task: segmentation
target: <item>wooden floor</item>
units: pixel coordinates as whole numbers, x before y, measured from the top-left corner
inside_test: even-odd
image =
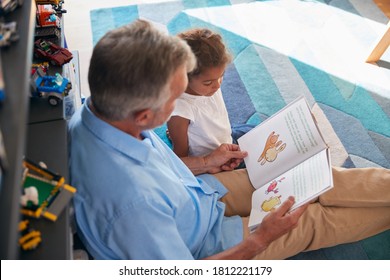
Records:
[[[390,20],[390,0],[373,0],[377,5]]]

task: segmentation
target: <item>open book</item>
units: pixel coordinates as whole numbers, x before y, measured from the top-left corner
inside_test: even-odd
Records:
[[[329,149],[322,136],[311,113],[310,109],[304,97],[300,97],[238,139],[240,149],[248,152],[245,162],[251,183],[256,189],[252,197],[252,208],[249,221],[249,229],[254,229],[271,210],[277,208],[290,196],[295,196],[295,203],[290,211],[313,199],[333,187],[333,183]]]

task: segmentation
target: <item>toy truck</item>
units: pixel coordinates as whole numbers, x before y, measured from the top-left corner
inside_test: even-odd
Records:
[[[51,4],[56,12],[60,14],[65,13],[66,13],[66,10],[62,9],[62,4],[65,2],[61,0],[35,0],[36,4],[38,5]]]
[[[33,97],[42,97],[47,98],[50,105],[54,106],[58,105],[65,96],[67,96],[72,87],[72,86],[69,80],[63,77],[58,73],[54,76],[46,76],[44,72],[43,72],[41,68],[37,68],[34,74],[32,75],[30,83],[31,87],[31,92]]]
[[[53,38],[57,39],[60,38],[61,32],[60,20],[56,12],[51,5],[37,5],[36,18],[35,38]]]

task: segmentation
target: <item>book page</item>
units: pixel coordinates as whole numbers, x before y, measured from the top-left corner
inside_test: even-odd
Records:
[[[248,152],[248,156],[244,159],[250,179],[255,188],[257,188],[297,165],[301,162],[327,147],[318,129],[305,99],[301,97],[288,105],[280,111],[238,139],[240,149]]]
[[[328,149],[326,149],[305,161],[256,190],[252,197],[252,208],[249,221],[249,227],[252,228],[260,223],[265,216],[273,209],[275,209],[281,205],[289,196],[295,196],[295,203],[291,209],[292,210],[315,198],[322,193],[332,188],[333,184]]]

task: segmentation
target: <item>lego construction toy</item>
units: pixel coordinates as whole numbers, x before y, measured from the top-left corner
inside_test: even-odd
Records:
[[[42,216],[52,221],[56,221],[58,217],[70,201],[76,191],[75,188],[65,183],[65,178],[50,171],[46,168],[25,159],[23,162],[24,169],[22,183],[23,193],[21,197],[21,213],[27,216],[38,218]]]
[[[41,236],[41,232],[31,228],[28,220],[24,220],[20,222],[19,223],[19,228],[20,236],[18,242],[20,246],[23,250],[32,250],[36,248],[41,242],[42,241]]]

